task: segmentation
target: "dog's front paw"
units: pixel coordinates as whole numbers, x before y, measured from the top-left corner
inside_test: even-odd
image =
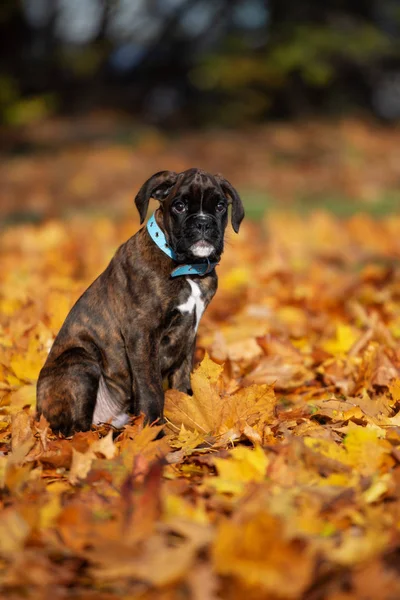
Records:
[[[186,395],[193,396],[193,391],[190,385],[188,385],[182,384],[172,389],[175,389],[186,394]]]
[[[145,417],[145,424],[152,426],[162,426],[166,424],[166,419],[162,416],[157,416],[151,415]],[[157,435],[155,439],[160,439],[165,436],[165,433],[163,429],[157,434]]]
[[[74,430],[73,425],[73,421],[70,408],[61,401],[54,401],[45,406],[43,406],[41,412],[38,413],[38,419],[42,413],[43,415],[49,423],[53,433],[58,434],[60,433],[66,437],[72,435]]]
[[[91,427],[91,423],[90,419],[81,419],[77,421],[73,419],[71,409],[67,403],[60,401],[54,401],[47,406],[41,408],[43,409],[37,414],[37,418],[40,418],[41,413],[47,419],[54,434],[61,434],[65,437],[71,437],[75,432],[82,431],[88,431]]]

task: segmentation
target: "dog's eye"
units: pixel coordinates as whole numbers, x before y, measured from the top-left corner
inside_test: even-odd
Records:
[[[220,213],[222,213],[226,208],[226,203],[224,201],[220,201],[216,206],[216,211]]]
[[[182,213],[185,212],[186,208],[186,204],[182,201],[178,201],[174,203],[173,207],[174,211],[178,213]]]

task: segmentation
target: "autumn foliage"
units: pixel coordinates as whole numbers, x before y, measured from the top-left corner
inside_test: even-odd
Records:
[[[391,600],[400,597],[400,275],[400,218],[393,216],[377,222],[361,214],[345,222],[319,212],[306,220],[288,213],[267,214],[260,224],[244,223],[240,236],[228,235],[226,252],[219,268],[219,291],[201,322],[196,357],[198,365],[192,376],[193,398],[173,390],[166,392],[166,437],[156,440],[160,427],[143,427],[142,418],[134,419],[118,436],[108,424],[65,440],[53,435],[44,419],[34,422],[35,382],[53,340],[74,300],[106,265],[118,244],[132,235],[139,225],[131,215],[117,222],[96,218],[76,218],[63,223],[55,219],[39,226],[23,226],[7,229],[1,238],[0,301],[0,587],[2,598],[144,599],[278,599],[331,600],[370,599]]]

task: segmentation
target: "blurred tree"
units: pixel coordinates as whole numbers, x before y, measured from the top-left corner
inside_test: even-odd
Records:
[[[399,45],[384,29],[378,27],[372,2],[354,2],[350,8],[345,3],[333,0],[323,3],[311,1],[298,3],[294,0],[276,0],[266,3],[269,8],[269,35],[255,47],[240,35],[227,37],[219,51],[208,54],[194,70],[193,78],[200,89],[212,91],[218,95],[220,109],[216,117],[230,123],[264,117],[268,114],[286,117],[310,112],[343,111],[356,105],[371,109],[371,95],[377,75],[389,58],[399,60]]]
[[[351,3],[340,0],[303,0],[135,0],[3,0],[0,9],[0,119],[7,124],[24,124],[56,111],[65,112],[80,111],[96,107],[112,107],[132,111],[153,122],[172,125],[218,122],[233,124],[270,117],[286,117],[317,111],[348,110],[356,106],[366,107],[387,118],[400,117],[400,52],[398,40],[400,28],[399,0],[355,0]]]

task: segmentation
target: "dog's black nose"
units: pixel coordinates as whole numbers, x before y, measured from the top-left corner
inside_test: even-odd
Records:
[[[206,217],[201,217],[196,219],[196,221],[195,226],[198,231],[204,234],[205,233],[209,231],[211,227],[211,223],[209,219]]]

